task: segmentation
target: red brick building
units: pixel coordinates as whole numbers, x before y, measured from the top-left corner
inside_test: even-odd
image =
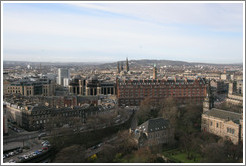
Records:
[[[142,100],[146,98],[152,98],[155,102],[159,102],[159,100],[164,98],[171,97],[175,98],[177,101],[182,103],[189,102],[202,103],[206,95],[206,84],[205,79],[201,78],[194,79],[190,79],[182,78],[184,79],[168,78],[160,80],[152,80],[125,80],[117,79],[117,92],[118,102],[119,106],[139,106]]]

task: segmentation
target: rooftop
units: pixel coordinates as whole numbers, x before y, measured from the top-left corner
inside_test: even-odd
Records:
[[[153,118],[155,119],[150,119],[139,126],[138,129],[143,131],[146,132],[152,132],[162,130],[164,130],[170,127],[169,120],[165,120],[164,118]]]
[[[209,116],[211,116],[222,119],[227,120],[228,118],[233,121],[237,121],[241,119],[242,119],[242,114],[228,111],[223,110],[214,108],[211,109],[213,110],[203,113]]]

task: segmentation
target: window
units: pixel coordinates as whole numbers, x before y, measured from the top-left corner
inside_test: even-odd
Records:
[[[217,129],[219,126],[219,124],[217,122],[216,125]]]
[[[211,121],[210,123],[211,127],[213,124]]]

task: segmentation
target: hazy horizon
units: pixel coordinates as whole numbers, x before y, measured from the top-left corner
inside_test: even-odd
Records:
[[[119,61],[113,61],[97,62],[92,62],[94,61],[88,62],[84,61],[78,62],[73,61],[75,62],[70,61],[72,62],[52,61],[54,62],[46,61],[23,61],[19,60],[21,61],[15,60],[3,60],[3,62],[15,62],[32,63],[69,63],[67,64],[72,63],[94,63],[98,64],[115,63]],[[211,63],[199,62],[192,62],[177,60],[161,59],[130,59],[128,58],[129,63],[131,61],[132,61],[150,60],[150,61],[154,60],[153,61],[157,60],[156,61],[160,60],[158,61],[173,61],[188,63],[194,63],[211,64],[220,64],[218,65],[223,64],[228,65],[239,64],[243,64],[243,62],[229,63],[217,63],[209,62]],[[125,61],[126,59],[122,60],[118,60],[121,61]]]
[[[3,59],[6,61],[33,61],[40,62],[44,61],[51,62],[63,62],[109,63],[124,60],[126,56],[130,59],[149,59],[181,61],[193,63],[203,63],[228,64],[243,63],[243,3],[237,3],[158,3],[104,3],[102,2],[92,3],[8,3],[3,2]]]

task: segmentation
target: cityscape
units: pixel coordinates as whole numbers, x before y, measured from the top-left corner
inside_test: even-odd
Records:
[[[239,163],[244,164],[244,73],[243,18],[244,3],[149,3],[81,3],[1,3],[3,12],[3,55],[1,79],[2,85],[1,107],[2,119],[2,164],[13,163],[17,164],[30,163],[48,164],[99,163],[158,163],[162,165],[190,163],[196,164],[205,163]]]

